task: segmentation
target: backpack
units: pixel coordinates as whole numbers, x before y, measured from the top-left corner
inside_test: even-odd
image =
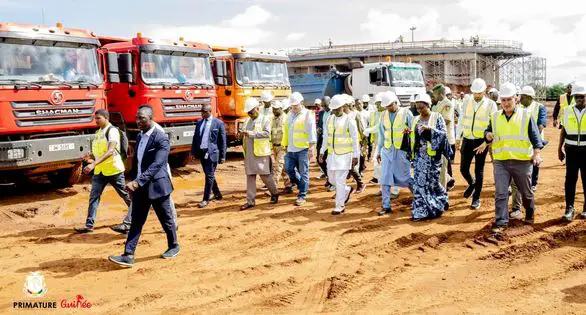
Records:
[[[126,133],[119,129],[118,127],[112,125],[106,129],[105,132],[105,137],[108,142],[109,142],[108,136],[111,128],[115,128],[118,132],[120,136],[120,151],[116,150],[120,155],[121,156],[123,161],[125,162],[128,156],[129,141],[128,140]]]

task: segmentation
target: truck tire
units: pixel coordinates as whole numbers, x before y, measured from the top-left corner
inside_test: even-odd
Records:
[[[189,162],[190,158],[190,152],[180,152],[169,156],[169,165],[173,168],[177,168],[186,166]]]
[[[82,163],[78,163],[72,168],[65,169],[59,170],[53,173],[48,174],[49,181],[58,188],[63,188],[72,186],[80,181],[83,175],[82,171],[83,169]]]
[[[345,78],[344,83],[344,89],[346,94],[352,95],[352,75],[349,75]]]

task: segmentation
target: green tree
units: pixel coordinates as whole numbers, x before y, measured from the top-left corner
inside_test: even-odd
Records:
[[[547,99],[550,100],[554,100],[558,99],[561,94],[565,93],[565,85],[561,83],[558,83],[551,86],[547,87]]]

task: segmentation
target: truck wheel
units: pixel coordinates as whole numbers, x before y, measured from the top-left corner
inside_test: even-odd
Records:
[[[172,169],[173,168],[177,168],[186,166],[189,162],[190,157],[190,153],[188,152],[180,152],[169,156],[169,163]]]
[[[48,178],[53,185],[59,188],[71,187],[72,186],[80,181],[83,175],[82,171],[83,169],[82,163],[78,163],[72,168],[67,169],[59,170],[54,173],[48,174]]]

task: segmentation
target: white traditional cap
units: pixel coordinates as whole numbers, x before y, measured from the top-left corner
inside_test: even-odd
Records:
[[[273,93],[270,91],[263,91],[260,96],[261,101],[266,102],[271,102],[274,98]]]
[[[244,111],[247,113],[249,112],[260,105],[259,101],[255,98],[251,97],[247,99],[245,103]]]

